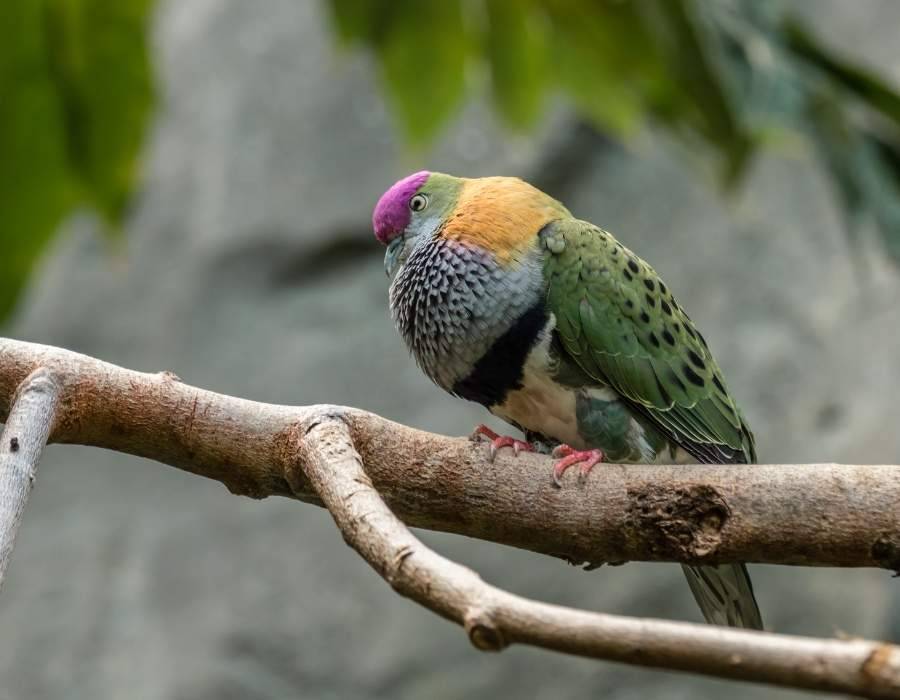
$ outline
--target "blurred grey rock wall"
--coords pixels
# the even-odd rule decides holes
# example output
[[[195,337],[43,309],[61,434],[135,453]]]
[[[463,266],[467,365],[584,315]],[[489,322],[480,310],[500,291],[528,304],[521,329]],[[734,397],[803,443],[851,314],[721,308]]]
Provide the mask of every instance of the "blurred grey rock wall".
[[[519,174],[547,188],[580,216],[604,225],[656,266],[709,339],[756,432],[764,461],[898,462],[900,443],[894,387],[900,382],[900,277],[871,254],[853,260],[827,185],[803,156],[761,158],[741,196],[723,202],[691,154],[651,133],[623,149],[556,114],[535,139],[505,137],[483,105],[470,106],[428,157],[407,154],[393,132],[366,56],[336,53],[319,3],[290,0],[169,0],[159,14],[155,45],[162,92],[158,122],[147,152],[147,188],[134,210],[123,247],[109,247],[86,216],[70,222],[33,285],[13,331],[15,337],[60,345],[140,370],[172,369],[188,383],[263,401],[301,404],[328,401],[355,405],[419,427],[451,434],[466,434],[484,413],[442,394],[419,374],[390,325],[380,250],[369,233],[369,213],[379,194],[398,177],[420,166],[468,175]],[[0,603],[0,698],[96,699],[457,698],[781,698],[809,696],[634,669],[516,648],[497,656],[477,653],[458,629],[398,597],[345,545],[324,511],[289,501],[235,499],[220,485],[145,461],[93,449],[63,446],[48,449]],[[490,582],[542,600],[624,614],[700,619],[677,565],[632,565],[587,573],[539,556],[456,537],[422,533],[436,549],[477,569]],[[884,572],[753,568],[768,626],[779,631],[819,635],[848,634],[900,640],[897,583]],[[900,5],[889,0],[843,3],[798,4],[831,39],[900,78]]]

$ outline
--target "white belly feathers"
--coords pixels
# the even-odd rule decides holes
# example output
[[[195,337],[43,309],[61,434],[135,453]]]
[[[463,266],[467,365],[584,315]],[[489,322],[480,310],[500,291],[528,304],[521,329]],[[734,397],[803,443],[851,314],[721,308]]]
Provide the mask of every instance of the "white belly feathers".
[[[494,407],[490,410],[499,417],[513,422],[525,429],[565,443],[577,449],[587,449],[587,445],[578,433],[576,410],[576,389],[562,385],[553,380],[553,370],[549,349],[553,330],[555,326],[555,317],[551,315],[550,320],[541,333],[540,339],[528,356],[523,368],[522,387],[508,393],[503,403]],[[616,394],[607,389],[596,389],[609,394],[612,399]]]
[[[572,388],[559,383],[553,379],[555,372],[549,350],[556,317],[551,316],[549,322],[542,331],[538,342],[526,358],[520,388],[509,392],[503,403],[492,407],[492,413],[525,429],[569,445],[577,449],[587,449],[605,446],[588,444],[579,434],[576,401],[578,392],[585,393],[596,400],[615,401],[621,397],[611,388],[602,386]],[[658,455],[646,438],[643,426],[632,417],[629,431],[631,443],[634,447],[635,453],[631,461],[646,463],[677,463],[696,462],[694,458],[681,448],[661,450]]]

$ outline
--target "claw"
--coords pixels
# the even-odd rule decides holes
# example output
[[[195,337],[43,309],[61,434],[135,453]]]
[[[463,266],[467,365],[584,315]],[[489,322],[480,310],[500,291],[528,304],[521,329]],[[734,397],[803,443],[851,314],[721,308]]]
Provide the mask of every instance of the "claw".
[[[561,479],[566,470],[575,465],[580,463],[580,473],[582,477],[586,477],[594,466],[604,460],[604,453],[598,449],[579,451],[567,445],[560,445],[553,450],[552,455],[561,459],[553,466],[552,475],[554,483],[558,488],[562,486]]]
[[[486,437],[487,439],[492,441],[500,437],[499,435],[487,426],[483,424],[478,424],[475,428],[470,436],[470,440],[475,441],[479,441],[482,437]]]
[[[492,463],[495,460],[498,450],[503,447],[512,447],[516,456],[523,452],[533,452],[534,448],[527,442],[516,439],[509,436],[501,436],[483,424],[481,424],[476,427],[471,436],[471,440],[479,440],[482,436],[490,440],[489,454],[489,458]]]

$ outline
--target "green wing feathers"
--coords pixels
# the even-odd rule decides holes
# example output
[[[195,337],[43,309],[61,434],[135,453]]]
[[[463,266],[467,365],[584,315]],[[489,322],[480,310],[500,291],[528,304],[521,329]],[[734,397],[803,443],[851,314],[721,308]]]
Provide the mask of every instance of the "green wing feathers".
[[[652,421],[671,441],[679,445],[700,462],[754,462],[756,458],[753,436],[728,392],[719,369],[704,340],[655,271],[606,232],[589,223],[573,219],[554,221],[540,232],[541,242],[548,252],[545,268],[549,310],[555,314],[562,347],[589,376],[614,388],[637,411]],[[708,623],[762,629],[762,621],[746,568],[742,563],[711,566],[683,566],[689,585]]]
[[[589,223],[574,219],[561,219],[546,226],[539,236],[548,253],[545,266],[549,308],[555,315],[563,347],[587,374],[609,385],[700,462],[754,462],[756,457],[753,437],[725,385],[721,373],[704,340],[655,271],[605,231]]]

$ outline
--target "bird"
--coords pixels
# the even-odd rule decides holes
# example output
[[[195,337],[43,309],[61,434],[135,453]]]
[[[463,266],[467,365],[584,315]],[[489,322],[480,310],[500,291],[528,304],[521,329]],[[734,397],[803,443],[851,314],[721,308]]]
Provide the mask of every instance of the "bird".
[[[489,440],[491,458],[500,449],[551,451],[557,458],[551,475],[559,487],[567,470],[576,466],[584,477],[599,463],[755,463],[755,440],[705,340],[656,271],[604,229],[573,216],[562,203],[517,177],[462,178],[439,172],[419,171],[397,181],[379,199],[371,215],[375,238],[386,247],[384,266],[390,280],[389,305],[394,324],[421,370],[439,387],[453,395],[483,405],[489,412],[524,433],[525,440],[499,434],[480,424],[473,435]],[[682,565],[691,591],[708,623],[762,630],[763,622],[745,564]]]

